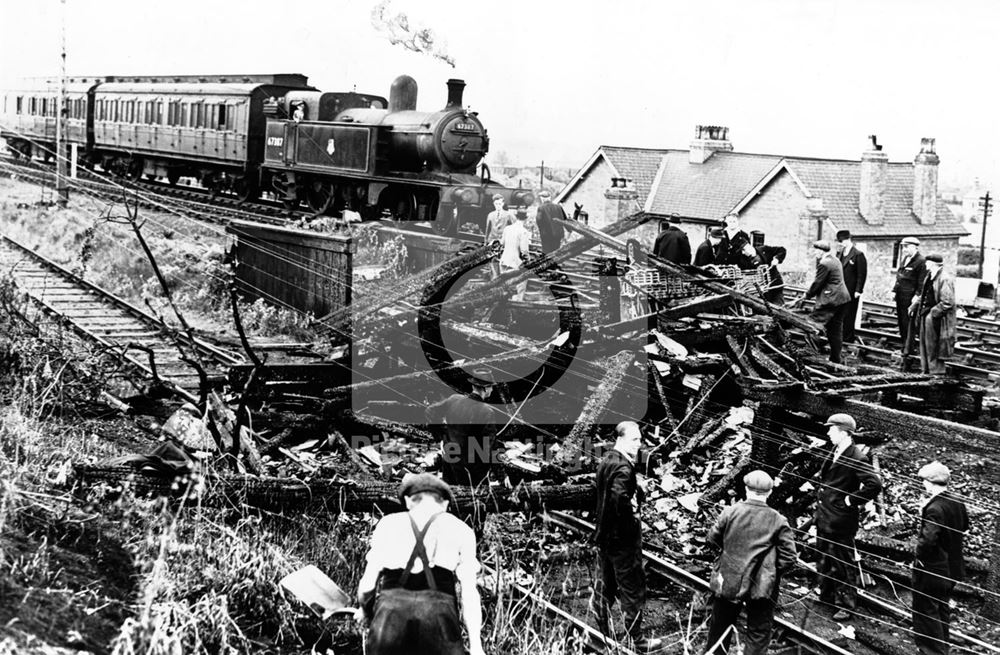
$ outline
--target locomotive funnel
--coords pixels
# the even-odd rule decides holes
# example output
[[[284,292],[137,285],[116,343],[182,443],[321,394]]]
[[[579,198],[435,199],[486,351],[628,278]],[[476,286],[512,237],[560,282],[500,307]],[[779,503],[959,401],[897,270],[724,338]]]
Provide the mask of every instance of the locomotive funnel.
[[[463,90],[466,85],[464,80],[452,78],[447,81],[448,93],[448,99],[446,109],[458,108],[459,110],[463,105]]]
[[[411,77],[407,75],[401,75],[393,81],[390,89],[388,113],[403,111],[411,111],[416,109],[417,95],[417,82]]]

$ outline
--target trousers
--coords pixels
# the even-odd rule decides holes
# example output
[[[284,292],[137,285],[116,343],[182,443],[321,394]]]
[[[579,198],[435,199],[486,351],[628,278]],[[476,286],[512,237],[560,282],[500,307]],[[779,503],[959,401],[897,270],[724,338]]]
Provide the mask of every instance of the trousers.
[[[847,343],[854,343],[856,340],[855,328],[856,320],[861,298],[855,297],[846,305],[846,309],[843,320],[843,341]]]
[[[835,307],[827,306],[814,310],[809,317],[824,325],[830,353],[829,360],[834,363],[841,363],[842,357],[844,318],[849,303],[845,303]]]
[[[706,648],[709,649],[718,642],[729,626],[736,624],[741,608],[746,605],[746,622],[744,655],[762,655],[767,652],[772,636],[775,602],[772,598],[754,599],[743,601],[732,601],[717,596],[714,598]],[[732,635],[728,635],[718,649],[706,650],[705,655],[720,655],[728,651]]]
[[[520,282],[516,285],[516,292],[513,300],[522,301],[526,292],[528,282],[526,278],[524,281]],[[507,266],[501,263],[500,266],[501,273],[506,273],[510,271],[519,270],[519,267],[513,267]]]
[[[912,622],[914,633],[914,641],[921,655],[949,655],[949,630],[951,609],[949,603],[950,594],[954,586],[953,581],[919,570],[914,570],[912,578],[913,595],[912,610]]]
[[[896,311],[898,328],[902,343],[905,344],[909,328],[910,322],[909,308],[913,297],[913,292],[903,292],[897,291],[895,299],[896,303]]]
[[[855,558],[854,539],[855,535],[833,534],[817,534],[817,549],[821,555],[816,569],[819,576],[820,601],[846,609],[854,609],[857,605],[857,588],[860,582],[860,572]]]
[[[919,350],[922,372],[939,375],[944,375],[946,371],[946,358],[939,357],[941,339],[940,326],[941,320],[934,317],[929,313],[918,319],[919,330]]]
[[[400,588],[382,590],[378,596],[368,634],[366,647],[368,655],[464,655],[461,626],[454,596],[444,592],[432,590],[413,591]]]
[[[599,576],[595,584],[593,609],[597,619],[598,629],[604,634],[610,636],[609,613],[615,599],[619,599],[625,627],[628,634],[634,641],[639,639],[642,621],[642,612],[646,596],[646,583],[642,560],[641,543],[622,545],[600,545],[598,556]]]

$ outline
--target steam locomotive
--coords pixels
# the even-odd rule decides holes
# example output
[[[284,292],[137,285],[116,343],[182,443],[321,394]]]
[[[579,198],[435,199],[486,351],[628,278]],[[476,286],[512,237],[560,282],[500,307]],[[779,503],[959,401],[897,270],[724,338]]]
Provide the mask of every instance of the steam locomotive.
[[[316,213],[356,212],[364,219],[389,218],[402,221],[430,221],[438,232],[453,233],[468,222],[483,225],[494,193],[501,193],[509,205],[530,205],[534,199],[529,190],[506,188],[491,181],[485,164],[477,174],[490,142],[479,116],[462,107],[464,81],[448,80],[448,102],[440,111],[417,111],[417,83],[406,74],[395,79],[388,97],[354,92],[324,92],[309,85],[307,77],[297,74],[263,75],[75,78],[68,80],[64,110],[66,146],[78,148],[82,162],[128,178],[162,178],[175,185],[181,177],[193,177],[212,192],[233,194],[244,202],[271,190],[291,209],[304,202]],[[48,79],[29,83],[3,94],[0,133],[16,157],[49,156],[54,152],[59,81]]]

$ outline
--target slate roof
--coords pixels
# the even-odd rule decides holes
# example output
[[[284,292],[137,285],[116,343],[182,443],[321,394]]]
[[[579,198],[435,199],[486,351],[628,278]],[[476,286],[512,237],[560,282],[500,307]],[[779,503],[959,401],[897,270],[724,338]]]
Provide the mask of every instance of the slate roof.
[[[962,236],[969,234],[960,221],[939,197],[937,204],[936,223],[922,226],[912,211],[914,175],[913,165],[909,163],[889,163],[885,204],[885,222],[881,225],[869,225],[859,214],[860,162],[854,161],[787,158],[784,163],[799,179],[811,195],[822,199],[824,209],[837,229],[849,229],[856,237],[883,238],[912,236],[931,237]]]
[[[720,221],[753,188],[783,160],[781,156],[728,152],[716,152],[702,164],[690,164],[688,150],[667,151],[663,158],[662,167],[645,208],[648,213],[663,215],[676,214],[683,218],[710,221]]]
[[[621,176],[633,181],[640,205],[645,203],[655,179],[663,157],[669,150],[610,146],[604,145],[599,149]]]

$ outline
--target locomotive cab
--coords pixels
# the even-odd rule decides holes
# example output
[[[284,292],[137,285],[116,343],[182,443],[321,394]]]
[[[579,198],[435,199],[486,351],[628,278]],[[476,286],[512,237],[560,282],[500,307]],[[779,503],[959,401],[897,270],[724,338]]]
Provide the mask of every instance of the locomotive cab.
[[[330,122],[335,120],[336,116],[345,110],[360,108],[382,110],[388,105],[386,98],[377,95],[346,92],[295,91],[286,95],[280,102],[287,118],[297,120]]]

